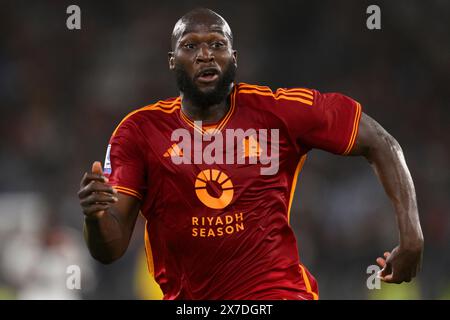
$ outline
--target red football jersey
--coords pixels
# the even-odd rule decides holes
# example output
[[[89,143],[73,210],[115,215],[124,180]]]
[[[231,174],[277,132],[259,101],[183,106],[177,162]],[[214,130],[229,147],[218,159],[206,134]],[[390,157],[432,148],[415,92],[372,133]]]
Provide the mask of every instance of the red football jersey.
[[[181,97],[164,100],[132,112],[121,121],[111,137],[105,162],[105,172],[109,174],[110,183],[120,192],[137,197],[141,202],[141,211],[146,220],[145,242],[149,269],[162,289],[165,299],[318,299],[317,282],[299,260],[295,236],[289,222],[290,209],[298,175],[310,149],[318,148],[337,154],[347,154],[354,144],[361,112],[361,104],[339,93],[322,94],[314,89],[279,89],[274,92],[268,87],[241,83],[234,86],[229,98],[230,110],[218,123],[202,126],[192,121],[181,111]],[[272,170],[263,174],[263,169],[271,166]]]

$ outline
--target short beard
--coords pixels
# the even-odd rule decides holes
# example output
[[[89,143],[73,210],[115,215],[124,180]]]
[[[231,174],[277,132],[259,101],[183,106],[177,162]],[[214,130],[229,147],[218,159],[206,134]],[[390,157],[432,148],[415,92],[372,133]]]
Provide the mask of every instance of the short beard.
[[[221,103],[222,101],[226,99],[229,93],[230,84],[234,81],[236,73],[236,65],[231,61],[224,70],[223,74],[219,78],[215,88],[207,92],[200,91],[186,71],[180,64],[176,64],[175,69],[176,80],[178,89],[183,93],[185,97],[195,105],[203,108]]]

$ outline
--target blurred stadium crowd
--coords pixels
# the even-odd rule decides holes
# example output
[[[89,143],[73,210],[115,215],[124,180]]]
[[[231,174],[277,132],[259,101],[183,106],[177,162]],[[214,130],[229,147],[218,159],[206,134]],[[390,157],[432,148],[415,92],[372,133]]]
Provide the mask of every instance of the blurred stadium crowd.
[[[365,159],[337,157],[317,150],[310,153],[298,183],[291,219],[297,235],[301,259],[318,280],[322,299],[420,298],[425,299],[450,299],[450,177],[448,167],[450,160],[450,27],[450,1],[377,1],[382,13],[382,30],[370,31],[366,28],[366,7],[372,3],[361,1],[238,1],[186,1],[182,4],[170,4],[166,1],[21,1],[3,0],[0,11],[0,236],[0,299],[58,298],[63,299],[139,299],[159,296],[145,288],[149,282],[143,261],[143,222],[139,221],[128,252],[121,260],[109,266],[100,265],[91,258],[82,240],[82,216],[76,195],[81,177],[95,159],[103,161],[110,135],[120,120],[130,111],[164,97],[177,95],[174,79],[167,66],[170,33],[176,20],[187,11],[198,6],[206,6],[222,14],[230,23],[238,52],[238,81],[276,87],[310,87],[325,92],[342,92],[361,102],[365,111],[383,125],[401,144],[415,182],[426,246],[422,273],[412,283],[399,286],[383,285],[382,290],[368,290],[366,269],[386,250],[390,250],[398,242],[393,209]],[[68,292],[65,287],[66,265],[80,265],[82,273],[82,289]],[[82,30],[70,32],[66,27],[66,7],[71,4],[79,4],[82,14]]]

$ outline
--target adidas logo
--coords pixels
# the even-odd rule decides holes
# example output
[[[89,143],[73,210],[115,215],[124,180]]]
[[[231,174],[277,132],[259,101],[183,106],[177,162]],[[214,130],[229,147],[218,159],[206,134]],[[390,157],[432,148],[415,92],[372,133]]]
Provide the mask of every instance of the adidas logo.
[[[176,143],[169,147],[168,150],[162,155],[165,157],[177,157],[175,156],[182,157],[183,155],[183,151]]]

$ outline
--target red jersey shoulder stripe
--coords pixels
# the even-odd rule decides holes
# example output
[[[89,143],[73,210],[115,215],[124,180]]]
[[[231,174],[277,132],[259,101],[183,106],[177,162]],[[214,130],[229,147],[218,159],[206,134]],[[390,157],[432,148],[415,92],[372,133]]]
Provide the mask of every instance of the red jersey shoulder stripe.
[[[180,96],[169,101],[158,101],[157,103],[145,106],[139,109],[133,111],[126,115],[117,126],[113,132],[112,136],[114,136],[117,132],[121,125],[129,118],[135,114],[144,111],[161,111],[165,113],[172,113],[176,110],[180,108]]]
[[[280,89],[276,90],[287,94],[291,94],[297,96],[303,97],[312,100],[314,99],[313,92],[309,90],[305,89],[299,89],[301,88],[295,89],[289,89],[280,88]]]
[[[273,92],[272,91],[269,86],[263,86],[255,85],[244,83],[243,82],[239,84],[239,89],[253,89],[263,91]]]
[[[239,87],[239,93],[248,94],[254,94],[271,97],[277,100],[283,99],[293,101],[300,102],[304,104],[312,106],[314,101],[313,91],[306,89],[301,88],[289,89],[278,89],[274,94],[272,90],[268,87],[264,86],[251,85],[243,83]]]

